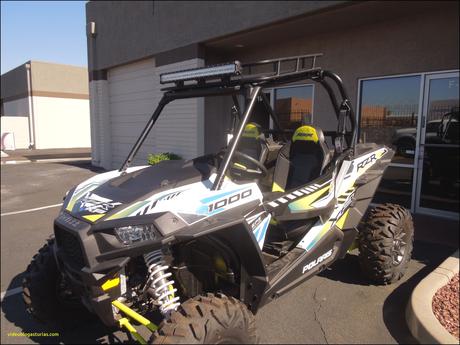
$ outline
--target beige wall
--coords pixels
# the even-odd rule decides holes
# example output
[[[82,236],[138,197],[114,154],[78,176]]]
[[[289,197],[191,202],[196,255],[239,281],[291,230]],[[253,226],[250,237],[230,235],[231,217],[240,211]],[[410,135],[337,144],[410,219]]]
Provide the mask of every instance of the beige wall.
[[[35,143],[37,149],[58,148],[72,148],[91,147],[90,130],[89,105],[89,100],[50,97],[40,97],[34,96],[33,99],[35,130]]]
[[[85,99],[89,99],[88,73],[86,67],[82,67],[67,65],[35,61],[29,61],[31,68],[31,84],[32,92],[37,96],[44,96],[67,97]],[[28,96],[28,87],[26,63],[6,73],[1,76],[1,97],[4,102]]]
[[[33,105],[28,103],[30,98],[27,87],[27,75],[26,64],[22,65],[15,69],[2,75],[2,93],[3,109],[6,116],[20,116],[29,115],[29,109],[32,105],[34,121],[35,149],[91,147],[89,108],[88,74],[86,68],[74,66],[34,61],[30,61],[31,84]]]
[[[33,92],[68,93],[78,95],[86,95],[88,99],[89,92],[88,87],[88,73],[86,67],[81,67],[66,65],[49,63],[36,61],[31,61],[32,85]]]
[[[4,133],[11,132],[9,133],[14,133],[14,137],[15,145],[16,149],[24,149],[29,147],[29,128],[28,117],[20,116],[1,116],[1,138],[3,138]]]
[[[33,104],[35,145],[35,149],[60,148],[68,148],[91,147],[89,108],[89,100],[85,99],[54,97],[33,96],[32,99]],[[6,116],[2,116],[2,133],[6,131],[3,127],[4,123],[3,118],[19,117],[23,120],[23,116],[29,114],[29,97],[3,103]],[[16,144],[16,148],[25,148],[29,147],[28,128],[27,130],[27,145],[20,144]],[[16,137],[24,138],[23,134],[15,134]],[[23,131],[16,126],[18,133]],[[15,139],[21,141],[21,144],[23,139]]]

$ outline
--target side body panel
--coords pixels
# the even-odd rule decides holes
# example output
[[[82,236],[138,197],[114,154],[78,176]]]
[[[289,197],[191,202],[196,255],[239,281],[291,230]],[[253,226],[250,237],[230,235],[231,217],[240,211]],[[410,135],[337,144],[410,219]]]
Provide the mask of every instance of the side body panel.
[[[270,266],[268,269],[270,278],[268,287],[264,294],[262,305],[283,294],[330,265],[337,259],[344,256],[358,233],[357,227],[373,196],[385,169],[388,165],[394,152],[386,147],[371,145],[357,145],[354,160],[344,160],[337,172],[332,173],[333,177],[328,186],[316,188],[321,192],[308,190],[304,187],[280,197],[287,200],[285,209],[292,213],[304,211],[306,215],[324,210],[317,222],[298,243],[295,249],[291,251],[292,258],[285,267],[270,276]],[[334,205],[332,211],[327,210],[327,205],[332,201]],[[300,194],[300,192],[306,194],[295,199],[288,196]]]

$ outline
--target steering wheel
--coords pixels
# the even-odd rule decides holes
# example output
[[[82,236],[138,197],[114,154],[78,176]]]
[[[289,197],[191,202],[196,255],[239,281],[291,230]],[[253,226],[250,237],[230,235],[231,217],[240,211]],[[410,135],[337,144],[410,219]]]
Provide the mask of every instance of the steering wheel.
[[[244,173],[244,174],[255,175],[259,178],[263,178],[268,175],[268,172],[266,167],[256,159],[243,152],[235,150],[234,155],[236,157],[242,158],[247,161],[253,164],[258,168],[256,169],[250,169],[246,167],[240,163],[236,162],[234,162],[231,168],[234,172],[236,171]]]
[[[240,151],[236,150],[234,152],[234,157],[244,158],[243,159],[249,162],[257,167],[257,169],[249,169],[243,165],[237,162],[234,162],[233,163],[230,168],[231,168],[233,172],[237,171],[240,173],[252,175],[256,175],[257,178],[263,178],[267,176],[268,172],[265,166],[260,162],[254,158]],[[219,155],[223,155],[228,149],[224,149],[219,152],[218,156]],[[239,165],[234,164],[236,163]]]

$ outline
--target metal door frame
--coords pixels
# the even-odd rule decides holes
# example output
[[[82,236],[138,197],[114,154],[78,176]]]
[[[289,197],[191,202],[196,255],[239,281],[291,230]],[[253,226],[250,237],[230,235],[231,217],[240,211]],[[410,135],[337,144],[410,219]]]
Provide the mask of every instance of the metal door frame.
[[[413,169],[412,174],[412,186],[410,212],[414,213],[427,214],[448,218],[455,219],[460,219],[460,214],[454,212],[450,212],[427,208],[418,207],[419,203],[420,184],[418,180],[418,176],[421,175],[422,169],[419,164],[420,150],[420,141],[423,134],[423,139],[425,134],[426,133],[422,133],[422,117],[424,114],[426,98],[425,93],[426,79],[431,76],[458,76],[459,72],[458,70],[440,70],[442,71],[421,72],[383,75],[358,78],[357,84],[356,113],[356,120],[360,125],[361,96],[362,82],[368,80],[373,80],[402,77],[420,76],[419,106],[418,113],[417,126],[416,145],[415,149],[414,160],[412,164],[406,164],[390,163],[389,167],[408,168]],[[423,131],[425,130],[425,126],[423,126]],[[371,203],[372,206],[377,204]]]
[[[459,71],[454,72],[432,73],[425,75],[423,79],[423,107],[422,109],[419,123],[424,125],[418,128],[418,136],[417,140],[418,144],[416,148],[417,168],[415,183],[416,186],[414,207],[416,213],[418,213],[436,216],[440,216],[452,219],[460,219],[460,213],[424,207],[420,206],[421,198],[422,180],[423,168],[424,150],[428,108],[428,104],[430,88],[430,80],[441,79],[456,77],[459,77]]]

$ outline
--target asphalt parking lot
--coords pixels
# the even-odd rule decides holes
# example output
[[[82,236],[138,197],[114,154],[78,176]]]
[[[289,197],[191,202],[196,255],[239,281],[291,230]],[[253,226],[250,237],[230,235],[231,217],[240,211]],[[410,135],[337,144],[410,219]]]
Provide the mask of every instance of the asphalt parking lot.
[[[331,268],[260,310],[256,317],[259,335],[262,343],[415,343],[405,323],[405,308],[411,292],[418,282],[453,252],[456,248],[428,242],[416,241],[412,261],[404,278],[396,284],[388,286],[370,286],[360,274],[356,254],[349,255],[343,260],[335,263]],[[128,341],[127,336],[121,332],[112,333],[91,316],[76,320],[62,329],[51,329],[34,321],[25,311],[20,294],[15,293],[20,286],[22,274],[30,260],[52,232],[52,222],[60,208],[54,205],[61,203],[64,193],[75,184],[97,173],[87,162],[68,162],[64,163],[35,163],[1,166],[1,292],[8,292],[1,302],[1,343],[118,343]],[[59,332],[59,337],[13,337],[9,332]],[[13,212],[50,206],[52,207],[21,213]]]

